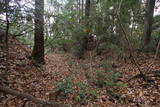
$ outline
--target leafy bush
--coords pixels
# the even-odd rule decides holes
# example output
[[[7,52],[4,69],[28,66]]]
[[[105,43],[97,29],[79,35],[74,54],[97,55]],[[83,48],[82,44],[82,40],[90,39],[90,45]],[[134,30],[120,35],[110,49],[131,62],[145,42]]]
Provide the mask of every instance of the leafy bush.
[[[85,40],[87,35],[85,31],[84,30],[84,26],[83,25],[79,25],[77,26],[73,29],[72,38],[72,39],[76,41],[73,49],[74,49],[73,53],[76,57],[81,58],[83,57],[85,51],[84,46],[86,40]]]
[[[97,81],[96,82],[97,86],[102,87],[106,87],[110,90],[113,90],[118,89],[123,86],[124,86],[124,84],[118,83],[118,79],[120,75],[118,72],[110,71],[96,71],[97,77]]]
[[[105,43],[101,43],[97,46],[96,51],[97,55],[102,55],[107,53],[111,53],[113,54],[109,57],[112,57],[120,55],[122,52],[122,48],[119,46],[110,42],[103,42]]]
[[[70,93],[72,93],[72,81],[68,78],[67,78],[63,81],[59,81],[56,83],[55,90],[56,93],[61,94],[64,96],[66,96]]]
[[[57,39],[47,38],[49,39],[45,41],[45,47],[47,51],[48,52],[52,52],[56,49],[58,49],[58,50],[66,52],[71,51],[71,49],[72,49],[74,45],[72,45],[76,42],[75,41],[70,39],[66,39],[60,38],[62,39]]]
[[[50,38],[49,38],[45,40],[45,51],[46,53],[50,52],[54,52],[57,46],[58,48],[58,45],[56,44],[54,39]]]
[[[119,95],[117,93],[118,89],[124,86],[124,84],[119,82],[118,81],[119,76],[120,76],[118,72],[110,71],[97,71],[97,81],[96,82],[98,86],[98,87],[102,88],[100,87],[106,87],[106,91],[108,95],[109,94],[110,97],[115,99],[119,99]]]
[[[75,93],[75,101],[80,102],[80,103],[85,105],[86,104],[88,103],[88,98],[86,90],[87,85],[83,83],[78,83],[80,84],[77,84],[78,89]]]
[[[135,47],[135,49],[139,48],[140,44],[141,40],[140,42],[141,38],[140,36],[132,35],[133,36],[129,36],[129,39],[134,49]]]
[[[160,33],[160,32],[154,32],[151,37],[151,40],[148,48],[149,50],[147,51],[154,52],[155,52],[156,49],[159,41],[160,39],[160,35],[159,37]]]
[[[96,71],[97,76],[97,80],[96,85],[97,83],[98,87],[102,87],[106,85],[106,77],[104,73],[104,71]]]
[[[97,91],[95,90],[91,90],[90,92],[91,96],[95,99],[97,98]]]
[[[104,68],[105,71],[112,70],[113,70],[112,66],[108,63],[110,62],[102,62],[97,66],[100,67]]]
[[[29,46],[27,47],[32,47],[33,45],[33,35],[30,36],[30,41],[28,38],[27,40],[25,36],[21,36],[17,37],[18,40],[25,45]]]
[[[60,49],[63,51],[68,52],[66,51],[71,51],[71,48],[73,48],[73,44],[76,42],[73,40],[65,39],[61,39],[57,41],[57,43]]]

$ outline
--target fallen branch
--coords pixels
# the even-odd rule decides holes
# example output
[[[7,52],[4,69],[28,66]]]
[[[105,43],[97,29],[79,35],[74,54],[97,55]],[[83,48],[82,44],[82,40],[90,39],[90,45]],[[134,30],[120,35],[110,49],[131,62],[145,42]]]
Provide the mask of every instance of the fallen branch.
[[[134,79],[140,78],[144,78],[143,79],[147,77],[145,76],[146,77],[142,77],[145,75],[139,74],[136,75],[127,80],[127,82],[129,82]]]
[[[150,67],[149,65],[147,70],[145,71],[149,72],[145,74],[148,75],[146,74],[159,73],[160,71],[156,71],[156,73],[155,71],[151,71],[151,67],[155,62],[157,58],[160,46],[160,40],[159,40],[156,50],[155,54],[154,59],[150,65]],[[144,78],[144,74],[143,76],[140,72],[140,74],[134,76],[128,80],[126,81],[128,82],[132,80],[133,79],[137,78],[141,78],[141,77],[146,80],[149,81],[151,80],[147,80],[145,75],[145,77]],[[159,77],[160,75],[153,75],[153,77]]]
[[[10,88],[5,87],[1,86],[0,87],[0,92],[7,93],[5,94],[10,94],[15,96],[23,98],[27,98],[29,100],[34,102],[34,103],[42,105],[42,107],[71,107],[68,105],[61,104],[54,102],[50,102],[43,100],[38,99],[34,97],[31,95],[24,93],[19,92]]]
[[[122,5],[123,0],[121,0],[118,10],[116,14],[117,19],[119,22],[119,24],[121,28],[124,35],[124,37],[126,41],[129,48],[129,51],[132,63],[136,66],[139,72],[140,73],[134,76],[130,79],[127,81],[129,81],[134,78],[139,78],[139,77],[143,79],[144,81],[148,81],[147,77],[146,76],[142,71],[138,63],[138,61],[137,61],[132,53],[133,49],[133,47],[130,41],[127,36],[127,34],[124,28],[123,27],[123,26],[120,19],[119,14],[121,7],[121,3]]]

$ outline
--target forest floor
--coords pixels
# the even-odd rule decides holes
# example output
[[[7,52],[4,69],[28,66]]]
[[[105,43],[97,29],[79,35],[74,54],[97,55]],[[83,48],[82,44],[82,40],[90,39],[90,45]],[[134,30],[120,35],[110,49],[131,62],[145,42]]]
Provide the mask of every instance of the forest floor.
[[[85,59],[78,59],[68,53],[51,53],[45,55],[45,61],[46,63],[44,67],[42,66],[38,67],[28,58],[31,54],[31,50],[22,44],[13,37],[11,37],[9,41],[9,56],[8,60],[9,70],[6,74],[6,64],[7,64],[5,56],[6,56],[5,47],[5,43],[0,43],[0,85],[3,86],[9,87],[20,92],[27,93],[32,95],[39,99],[43,99],[51,101],[55,101],[67,104],[71,104],[75,107],[75,106],[98,107],[120,107],[118,106],[127,107],[136,107],[151,107],[149,106],[160,107],[160,57],[154,58],[154,54],[147,54],[140,52],[133,52],[136,60],[142,72],[147,73],[147,78],[151,81],[145,81],[141,78],[134,78],[129,81],[128,80],[139,73],[138,68],[134,64],[128,56],[127,59],[123,60],[125,58],[119,59],[119,60],[115,58],[111,59],[108,55],[95,56],[94,53],[88,54],[92,52],[88,52]],[[98,87],[95,82],[98,79],[96,71],[106,71],[108,70],[112,70],[115,72],[120,74],[117,81],[124,85],[121,87]],[[19,98],[11,95],[7,95],[0,93],[0,107],[36,107],[36,104],[23,98]],[[52,93],[55,91],[57,81],[62,81],[65,79],[69,79],[73,82],[69,82],[72,87],[72,92],[66,96],[59,94]],[[110,78],[110,74],[105,72],[104,74],[106,79]],[[83,89],[76,85],[84,84]],[[113,92],[109,92],[109,88],[115,91]],[[75,95],[80,96],[82,97],[75,97]]]

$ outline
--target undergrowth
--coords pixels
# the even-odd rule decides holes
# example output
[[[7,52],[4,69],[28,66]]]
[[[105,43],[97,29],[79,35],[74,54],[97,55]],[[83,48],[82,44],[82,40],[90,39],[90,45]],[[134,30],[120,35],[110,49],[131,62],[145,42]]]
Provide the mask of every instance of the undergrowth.
[[[60,81],[56,82],[56,86],[55,89],[59,94],[59,96],[63,96],[67,97],[68,94],[72,94],[73,96],[73,100],[78,103],[84,105],[86,105],[87,104],[89,100],[93,100],[97,99],[99,94],[98,93],[97,91],[101,89],[101,88],[105,88],[106,90],[106,94],[112,97],[113,98],[117,98],[118,94],[117,93],[120,88],[126,85],[118,81],[120,74],[118,72],[114,71],[114,69],[108,65],[104,64],[99,65],[103,67],[106,69],[99,71],[93,71],[93,73],[97,75],[94,76],[89,74],[87,74],[91,76],[90,77],[85,79],[91,79],[92,84],[91,84],[87,82],[83,83],[84,82],[73,82],[73,80],[69,78],[66,78],[62,81]],[[73,68],[71,69],[75,69],[77,68]],[[77,75],[73,75],[71,76],[75,76]],[[72,62],[71,65],[73,65]],[[72,67],[74,66],[69,66]]]

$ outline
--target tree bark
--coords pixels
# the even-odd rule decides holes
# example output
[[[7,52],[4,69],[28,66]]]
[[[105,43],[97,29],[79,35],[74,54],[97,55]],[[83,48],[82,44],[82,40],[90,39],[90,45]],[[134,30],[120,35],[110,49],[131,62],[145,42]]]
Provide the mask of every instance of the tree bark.
[[[85,17],[89,17],[90,15],[90,0],[86,0],[85,11]]]
[[[143,50],[147,50],[148,48],[148,44],[149,46],[152,31],[153,17],[154,12],[155,0],[147,0],[146,7],[146,11],[144,19],[144,33],[142,37],[141,46],[141,47]]]
[[[82,18],[83,20],[84,10],[84,0],[82,0]]]
[[[44,12],[44,0],[35,0],[35,31],[34,36],[35,34],[34,41],[34,46],[32,54],[33,59],[38,63],[41,64],[45,63],[44,62],[44,20],[43,16]]]
[[[88,41],[89,37],[88,39],[89,35],[89,31],[90,33],[89,26],[89,21],[90,11],[90,7],[91,3],[90,5],[90,0],[86,0],[85,9],[85,34],[81,41],[83,42],[81,42],[82,50],[82,54],[81,54],[82,56],[87,49],[87,45]]]
[[[5,38],[6,52],[6,74],[9,70],[9,61],[8,63],[9,59],[9,3],[10,1],[9,0],[5,0],[5,4],[6,8],[5,7],[6,15],[6,27]]]
[[[89,18],[90,14],[91,2],[90,0],[86,0],[85,9],[85,28],[87,35],[90,31],[89,30]]]

